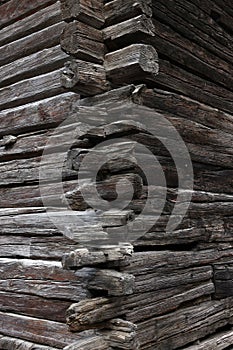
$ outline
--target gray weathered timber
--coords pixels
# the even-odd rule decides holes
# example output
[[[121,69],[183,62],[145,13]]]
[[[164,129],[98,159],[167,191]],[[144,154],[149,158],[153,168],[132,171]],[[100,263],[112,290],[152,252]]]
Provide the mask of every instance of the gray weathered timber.
[[[12,0],[10,1],[9,1],[5,4],[1,5],[0,12],[1,10],[0,28],[1,28],[5,25],[9,25],[10,23],[15,22],[18,18],[23,17],[32,13],[36,10],[38,11],[38,10],[51,4],[55,2],[55,0],[40,0],[42,1],[34,0],[24,0],[19,3],[17,0]]]
[[[61,4],[62,18],[69,21],[72,19],[76,19],[79,20],[96,28],[100,28],[104,23],[103,8],[103,1],[101,0],[91,0],[93,1],[87,0],[89,1],[83,0],[61,0]]]
[[[141,79],[145,80],[151,76],[154,80],[159,71],[157,51],[152,47],[153,46],[140,44],[135,44],[111,53],[110,53],[105,56],[105,63],[104,65],[107,73],[107,77],[115,84],[121,84],[125,82],[133,82],[138,81]]]
[[[27,58],[21,58],[15,61],[5,65],[1,67],[0,82],[0,87],[12,84],[18,81],[34,77],[38,75],[43,74],[62,67],[64,63],[68,58],[68,57],[61,49],[59,45],[57,46],[42,50],[26,57]]]
[[[139,0],[136,1],[132,0],[126,2],[121,0],[121,1],[117,0],[113,0],[111,1],[110,1],[105,4],[104,9],[106,25],[111,25],[117,23],[119,23],[130,18],[136,17],[138,15],[144,14],[149,17],[153,16],[152,15],[152,1],[150,0],[143,1]]]
[[[39,31],[28,35],[10,43],[4,45],[0,47],[0,64],[3,65],[8,64],[13,61],[20,58],[25,57],[39,51],[59,44],[61,31],[65,26],[63,22],[60,22],[43,29]]]
[[[79,60],[73,60],[67,62],[61,73],[61,83],[66,89],[70,89],[84,95],[94,95],[102,93],[106,91],[110,88],[109,84],[106,79],[106,73],[104,68],[100,65]]]
[[[11,337],[4,336],[0,336],[0,346],[5,350],[11,350],[12,348],[23,347],[24,350],[31,350],[36,348],[38,350],[58,350],[58,348],[51,347],[33,343],[31,342],[26,341]]]
[[[67,23],[62,33],[60,43],[61,47],[66,53],[79,59],[88,61],[96,63],[103,63],[105,51],[105,48],[103,42],[102,32],[94,28],[79,21],[74,21],[70,23]]]
[[[11,24],[1,29],[1,33],[0,44],[4,45],[11,42],[33,33],[33,32],[37,31],[61,21],[61,14],[59,0],[53,4],[41,9],[35,13]]]
[[[67,327],[64,323],[51,321],[47,320],[14,314],[15,313],[0,312],[1,333],[12,337],[19,338],[23,335],[23,339],[33,342],[35,342],[53,347],[63,348],[65,346],[73,342],[77,341],[77,335],[72,333],[67,330]]]
[[[68,114],[71,113],[73,106],[79,99],[79,95],[71,92],[68,92],[63,94],[42,100],[39,100],[33,103],[22,105],[20,107],[8,109],[0,112],[0,117],[1,127],[0,134],[1,136],[22,134],[54,127],[57,126],[66,119]]]
[[[60,81],[60,70],[58,70],[37,76],[24,80],[14,83],[14,84],[0,89],[0,108],[5,109],[10,108],[45,98],[53,96],[58,95],[65,92],[65,89],[61,86]]]

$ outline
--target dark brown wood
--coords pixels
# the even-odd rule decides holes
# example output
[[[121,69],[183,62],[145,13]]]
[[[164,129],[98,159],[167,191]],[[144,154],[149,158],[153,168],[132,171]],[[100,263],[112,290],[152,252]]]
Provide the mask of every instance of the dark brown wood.
[[[80,94],[87,95],[94,95],[102,93],[106,91],[110,88],[109,84],[106,79],[105,69],[100,65],[78,60],[73,60],[66,63],[61,75],[61,83],[65,88],[76,91]]]
[[[8,25],[13,22],[20,18],[24,17],[24,16],[34,12],[34,11],[47,6],[55,1],[56,0],[44,0],[40,1],[36,0],[31,1],[29,0],[23,0],[19,4],[17,0],[11,0],[6,3],[2,5],[1,6],[0,10],[1,14],[0,27],[1,29],[4,25]]]
[[[31,34],[36,31],[37,31],[61,21],[61,16],[60,5],[58,1],[53,4],[46,7],[28,16],[5,27],[1,29],[1,36],[0,40],[1,46],[11,42],[19,39],[23,37]]]
[[[145,81],[151,76],[154,80],[159,70],[158,63],[158,58],[156,50],[152,46],[140,44],[135,44],[111,53],[110,53],[105,56],[105,67],[108,79],[109,79],[115,84],[121,84],[125,82]]]
[[[85,1],[87,0],[61,0],[61,4],[62,18],[65,20],[77,19],[96,28],[101,28],[104,23],[103,10],[103,2],[99,0]]]
[[[60,41],[61,48],[67,53],[79,59],[89,61],[96,63],[102,63],[104,59],[105,48],[103,43],[102,32],[98,30],[93,28],[89,25],[84,24],[79,21],[73,21],[72,23],[67,23],[62,33]]]
[[[144,14],[149,17],[153,16],[152,15],[152,7],[151,9],[152,1],[150,0],[143,1],[139,0],[135,1],[131,0],[126,2],[121,0],[121,1],[117,0],[113,0],[106,3],[104,9],[105,17],[105,21],[106,25],[111,25],[117,23],[119,23],[130,18],[136,17],[138,15]]]
[[[61,32],[65,25],[61,22],[55,24],[36,32],[12,42],[4,45],[0,47],[0,64],[4,65],[14,61],[20,58],[25,57],[39,51],[59,44]]]

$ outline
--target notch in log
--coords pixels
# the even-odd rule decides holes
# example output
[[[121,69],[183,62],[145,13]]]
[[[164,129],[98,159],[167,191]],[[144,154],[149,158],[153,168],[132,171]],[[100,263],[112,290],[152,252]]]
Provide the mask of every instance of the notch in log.
[[[132,349],[137,350],[141,347],[139,347],[139,342],[137,338],[136,329],[137,331],[137,326],[131,322],[120,319],[113,319],[107,323],[107,326],[108,330],[105,330],[101,331],[101,333],[112,348],[123,349]]]
[[[90,96],[103,93],[109,90],[109,84],[106,80],[106,76],[105,69],[100,65],[95,64],[79,60],[73,60],[66,62],[65,66],[61,72],[61,83],[65,88],[73,90],[81,94]]]
[[[66,21],[70,21],[74,19],[76,19],[92,26],[93,27],[97,28],[101,28],[102,27],[104,23],[103,6],[103,0],[61,0],[61,5],[62,19]]]
[[[103,42],[102,32],[94,28],[79,21],[74,21],[70,23],[67,23],[61,35],[61,39],[60,41],[61,47],[66,53],[75,57],[79,59],[88,61],[96,63],[102,63],[104,59],[105,49]]]
[[[100,291],[107,292],[109,296],[121,296],[133,294],[135,287],[135,278],[132,274],[123,273],[113,270],[102,269],[92,268],[84,268],[76,272],[77,277],[82,279],[86,283],[89,290],[96,291]]]
[[[67,311],[66,316],[66,321],[69,328],[71,332],[76,332],[88,329],[99,328],[104,328],[106,323],[105,321],[117,316],[116,310],[113,310],[110,300],[106,298],[95,298],[91,299],[86,299],[79,302],[71,305]]]
[[[118,47],[126,46],[135,43],[139,43],[146,39],[145,38],[154,36],[155,28],[152,20],[144,15],[141,15],[109,27],[103,30],[103,38],[107,46],[111,48]]]
[[[104,6],[105,24],[108,25],[116,24],[139,15],[144,14],[148,17],[152,17],[152,0],[114,0],[109,2]]]
[[[128,262],[133,253],[133,246],[130,244],[124,244],[116,246],[100,246],[98,252],[97,250],[93,251],[89,250],[86,248],[81,248],[64,255],[62,259],[62,264],[64,269],[72,269],[80,267],[89,266],[93,266],[110,262],[121,265]]]
[[[106,70],[107,78],[115,84],[129,83],[136,82],[145,82],[149,79],[154,79],[159,71],[158,55],[156,49],[150,45],[138,44],[134,44],[127,47],[108,54],[105,57],[105,61],[104,65]]]

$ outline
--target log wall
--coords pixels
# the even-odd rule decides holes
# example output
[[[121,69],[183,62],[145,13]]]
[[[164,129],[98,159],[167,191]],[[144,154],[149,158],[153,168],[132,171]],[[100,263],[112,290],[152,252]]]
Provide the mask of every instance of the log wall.
[[[0,263],[0,349],[10,350],[15,349],[91,349],[173,350],[229,349],[233,342],[232,326],[233,314],[232,230],[233,224],[232,149],[233,131],[232,38],[233,8],[230,1],[168,0],[124,1],[22,0],[0,1],[0,180],[1,216]],[[194,189],[188,211],[179,226],[172,233],[166,232],[166,226],[178,200],[178,189],[187,194],[186,188],[179,188],[179,180],[172,156],[156,137],[141,128],[140,109],[171,122],[183,139],[191,156],[194,174]],[[97,181],[97,187],[103,198],[109,201],[116,199],[115,185],[120,180],[127,196],[129,180],[134,188],[133,199],[124,211],[104,211],[101,223],[93,221],[95,213],[82,196],[82,189],[89,186],[86,181],[81,189],[77,184],[80,165],[85,154],[100,141],[126,137],[118,147],[106,147],[101,152],[113,159],[102,171]],[[123,162],[118,155],[122,153],[132,160],[137,142],[146,145],[160,162],[167,181],[166,200],[162,214],[155,224],[156,211],[146,216],[140,216],[141,224],[151,223],[149,232],[132,242],[126,239],[125,224],[141,213],[147,199],[148,190],[152,191],[154,204],[162,202],[162,189],[148,183],[135,162]],[[53,217],[64,217],[64,226],[70,226],[71,215],[79,215],[86,221],[83,227],[72,227],[73,240],[65,237],[47,214],[40,192],[53,208]],[[75,143],[68,153],[63,170],[64,197],[57,198],[58,187],[53,170],[61,164],[60,146],[68,145],[75,129]],[[68,117],[72,117],[70,124],[60,128],[48,163],[41,165],[42,153],[54,130]],[[123,112],[128,108],[139,108],[137,123],[126,123]],[[106,244],[108,238],[120,234],[125,244]],[[46,168],[48,176],[39,184],[41,166]],[[72,211],[67,212],[59,207],[67,199]],[[144,155],[144,171],[150,167],[151,157]],[[95,159],[89,165],[89,170],[96,169]],[[101,242],[96,249],[92,247],[91,241]],[[180,201],[180,208],[187,203]]]

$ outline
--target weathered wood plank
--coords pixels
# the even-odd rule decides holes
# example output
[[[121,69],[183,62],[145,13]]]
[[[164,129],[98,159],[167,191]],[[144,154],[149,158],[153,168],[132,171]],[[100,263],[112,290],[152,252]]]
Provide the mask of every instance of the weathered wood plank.
[[[54,24],[61,21],[61,14],[59,1],[42,9],[18,21],[16,21],[12,24],[5,27],[1,29],[0,45],[4,45],[11,42],[19,39],[25,36],[27,36],[46,27]]]
[[[187,307],[186,309],[177,311],[172,314],[161,316],[138,324],[138,337],[141,344],[145,344],[156,341],[157,346],[161,349],[168,346],[172,343],[172,349],[183,346],[204,336],[214,333],[219,328],[225,325],[229,322],[230,314],[228,307],[232,302],[231,298],[220,301],[210,301],[197,306]],[[154,335],[155,326],[156,328],[156,338]],[[206,318],[208,318],[208,322],[206,322]],[[146,333],[143,331],[147,329]]]
[[[116,296],[129,295],[133,294],[135,287],[135,280],[133,275],[128,274],[119,272],[114,270],[91,268],[82,268],[76,272],[76,276],[87,280],[87,289],[94,291],[106,291],[109,296]]]
[[[187,350],[213,350],[211,349],[221,350],[231,346],[233,342],[233,330],[228,330],[230,331],[226,331],[215,333],[217,334],[210,337],[209,337],[205,340],[198,342],[198,344],[192,345],[188,347],[184,348]]]
[[[232,92],[228,90],[223,87],[217,86],[213,83],[186,71],[184,68],[180,68],[169,62],[164,60],[160,59],[160,71],[155,79],[151,79],[153,83],[161,88],[162,87],[166,89],[178,92],[183,95],[199,101],[205,104],[224,111],[230,113],[232,112],[232,107],[231,98]]]
[[[74,93],[69,92],[61,95],[46,99],[37,101],[33,103],[27,105],[23,105],[17,108],[13,108],[0,112],[0,123],[1,121],[0,134],[1,136],[8,135],[17,135],[17,134],[35,131],[57,126],[66,119],[68,114],[72,113],[72,109],[79,99],[79,95]]]
[[[30,341],[37,342],[44,345],[48,345],[54,347],[62,348],[67,345],[73,342],[77,341],[77,334],[73,334],[67,330],[67,328],[65,324],[57,322],[43,320],[38,318],[34,318],[26,316],[22,316],[10,313],[6,313],[0,312],[0,317],[1,333],[5,335],[23,339]]]
[[[197,5],[197,2],[193,3],[186,1],[178,1],[175,7],[173,1],[170,0],[165,3],[161,1],[153,2],[153,17],[167,24],[184,37],[192,41],[195,36],[195,42],[212,53],[228,62],[232,63],[232,55],[231,46],[232,38],[230,34],[218,25],[216,21],[211,16],[211,11],[213,11],[213,4],[205,11],[201,10]]]
[[[71,19],[75,19],[79,20],[96,28],[101,28],[104,23],[103,8],[103,2],[98,0],[87,1],[85,0],[61,0],[61,4],[62,18],[65,20],[70,21]]]
[[[31,34],[25,37],[19,39],[11,43],[6,44],[0,47],[0,65],[10,64],[9,63],[20,58],[25,57],[39,51],[59,44],[60,40],[60,36],[63,29],[65,25],[62,21],[39,31]]]
[[[0,78],[0,87],[1,87],[15,83],[20,80],[31,78],[39,75],[47,73],[52,70],[55,70],[62,67],[64,63],[69,57],[69,56],[62,52],[59,45],[57,46],[40,51],[26,57],[27,58],[22,58],[1,67]]]
[[[61,47],[66,53],[71,55],[79,59],[88,61],[96,63],[102,63],[104,59],[105,48],[103,43],[102,32],[87,25],[79,21],[74,21],[70,23],[67,23],[61,35],[61,39],[60,41]]]
[[[19,18],[22,18],[34,12],[34,11],[47,6],[54,2],[56,0],[40,0],[42,1],[34,0],[26,0],[20,1],[20,3],[16,0],[12,0],[10,1],[9,1],[5,4],[1,5],[0,12],[1,12],[0,27],[1,29],[4,25],[8,25],[15,21]]]
[[[53,299],[48,299],[35,296],[16,293],[6,292],[0,291],[0,310],[3,312],[11,312],[23,315],[41,318],[43,319],[60,322],[65,322],[65,313],[70,305],[70,301],[65,301]]]
[[[99,350],[110,350],[108,343],[103,338],[103,336],[94,336],[90,337],[86,337],[88,338],[74,343],[65,347],[63,350],[74,350],[78,349],[83,350],[92,350],[93,348],[94,347]]]
[[[102,93],[109,90],[110,88],[109,84],[106,79],[106,73],[104,67],[96,64],[78,60],[73,60],[66,63],[64,68],[61,73],[61,84],[67,89],[73,90],[81,94],[90,96]]]
[[[69,276],[66,281],[46,280],[46,273],[44,273],[44,278],[36,280],[37,279],[28,279],[22,278],[23,272],[21,277],[19,274],[17,278],[1,279],[0,282],[0,290],[9,293],[13,293],[16,295],[21,294],[26,295],[32,295],[40,297],[47,299],[52,299],[65,300],[69,302],[79,302],[80,300],[88,298],[90,294],[83,282],[77,279],[68,281]],[[33,266],[32,269],[33,272]]]
[[[32,350],[36,348],[38,350],[57,350],[59,349],[50,347],[22,340],[15,338],[4,336],[0,336],[0,346],[1,346],[3,350],[11,350],[17,348],[21,349],[22,348],[25,350]]]
[[[45,98],[60,94],[65,92],[65,89],[61,86],[60,79],[60,70],[56,70],[51,72],[18,82],[12,85],[0,89],[0,108],[5,109],[10,108]]]
[[[129,83],[137,81],[146,81],[150,76],[154,80],[159,71],[158,60],[158,56],[156,50],[152,46],[148,45],[139,44],[135,44],[119,50],[115,51],[116,52],[106,54],[105,59],[104,65],[106,70],[107,76],[114,84],[121,84],[125,82]]]
[[[149,0],[144,1],[138,0],[137,1],[131,0],[126,2],[121,0],[114,0],[106,3],[104,7],[105,20],[105,24],[107,25],[111,25],[117,23],[119,23],[123,21],[137,16],[138,15],[144,14],[149,17],[153,16],[152,15],[152,10],[151,6],[153,1]]]
[[[111,262],[122,264],[124,263],[128,263],[128,261],[132,255],[133,251],[133,247],[129,244],[127,245],[109,246],[105,246],[99,247],[99,250],[95,250],[91,251],[86,248],[77,249],[63,256],[62,261],[63,268],[67,269],[72,268],[76,268],[86,266],[91,266]]]

